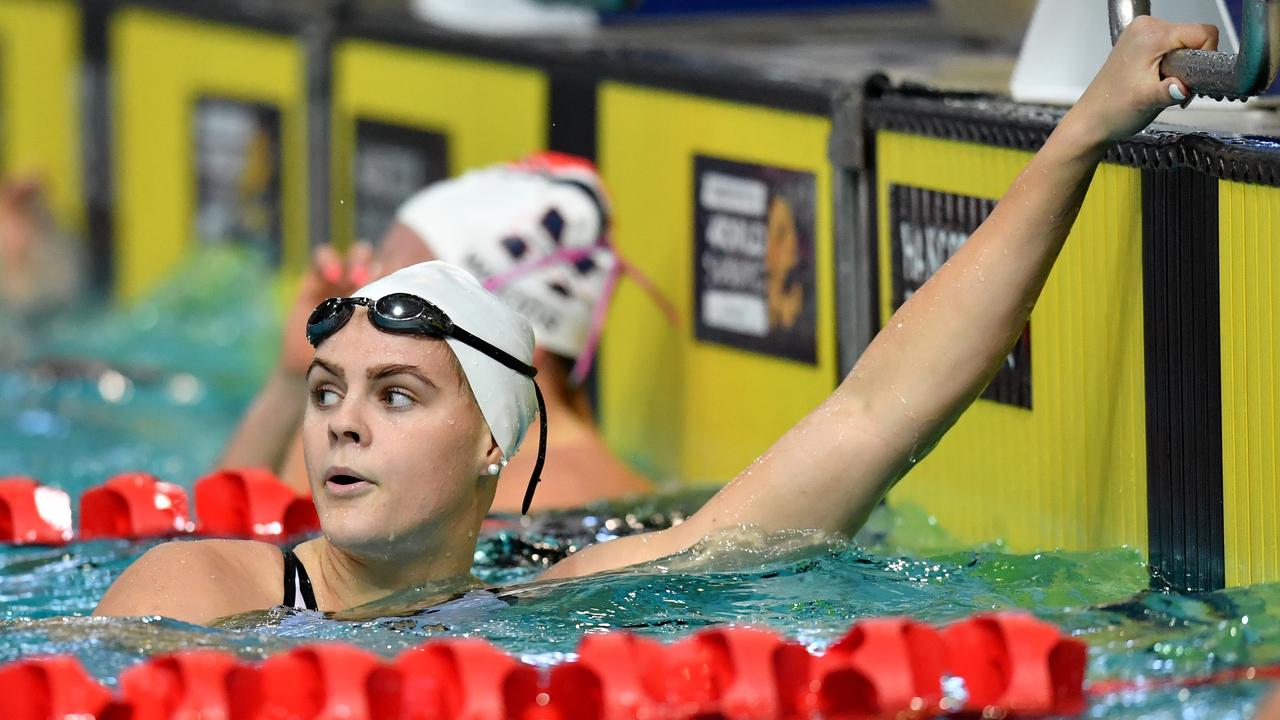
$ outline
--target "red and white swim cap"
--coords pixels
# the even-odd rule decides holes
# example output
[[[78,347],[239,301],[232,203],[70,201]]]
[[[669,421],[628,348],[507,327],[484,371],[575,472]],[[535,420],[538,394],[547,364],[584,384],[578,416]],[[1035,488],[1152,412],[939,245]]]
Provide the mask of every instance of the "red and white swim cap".
[[[606,299],[618,260],[607,244],[610,208],[606,192],[593,164],[581,158],[550,152],[533,155],[519,162],[473,170],[457,178],[433,184],[406,201],[397,213],[397,220],[415,232],[437,258],[468,270],[532,324],[538,345],[565,357],[578,358],[587,348],[602,317],[596,314],[597,305]]]

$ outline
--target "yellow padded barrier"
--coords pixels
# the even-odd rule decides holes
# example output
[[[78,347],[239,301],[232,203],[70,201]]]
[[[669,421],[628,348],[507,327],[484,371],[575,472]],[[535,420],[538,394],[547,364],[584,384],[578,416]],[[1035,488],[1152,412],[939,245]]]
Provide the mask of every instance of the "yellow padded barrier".
[[[1280,460],[1277,456],[1280,422],[1280,311],[1275,284],[1280,275],[1280,251],[1274,245],[1280,231],[1280,189],[1226,181],[1219,182],[1219,223],[1223,454],[1224,551],[1227,586],[1280,581],[1280,513]]]
[[[250,29],[169,15],[132,7],[113,15],[109,29],[113,78],[116,151],[116,290],[123,298],[136,298],[174,268],[194,244],[194,218],[196,194],[192,118],[196,100],[206,95],[273,104],[281,114],[281,181],[283,268],[287,271],[303,268],[308,252],[306,217],[306,131],[304,49],[298,39]]]
[[[1080,216],[1030,320],[1033,411],[979,400],[960,419],[938,447],[905,478],[889,497],[893,503],[911,502],[926,508],[947,529],[971,543],[1004,539],[1015,552],[1057,548],[1077,550],[1123,545],[1147,548],[1141,200],[1140,170],[1105,164],[1097,172]],[[1029,159],[1030,153],[882,131],[877,137],[881,313],[886,321],[892,311],[888,186],[893,183],[986,198],[999,198]]]
[[[599,143],[602,173],[612,192],[617,214],[616,241],[623,254],[653,278],[678,308],[682,323],[674,329],[636,284],[622,281],[606,329],[600,367],[602,419],[610,445],[658,478],[677,477],[688,483],[720,483],[734,476],[833,390],[836,379],[833,303],[834,285],[831,195],[831,176],[826,154],[830,124],[827,118],[609,82],[600,88]],[[694,155],[705,155],[814,173],[816,184],[817,365],[809,365],[697,341],[693,331]]]
[[[34,174],[45,181],[51,208],[58,220],[77,230],[83,230],[80,110],[78,76],[81,60],[81,17],[76,3],[60,0],[5,0],[0,3],[0,173],[7,175]]]
[[[513,160],[544,147],[547,130],[548,81],[544,73],[536,69],[365,40],[345,40],[336,48],[334,62],[333,169],[333,226],[337,242],[350,241],[353,230],[354,183],[352,170],[357,119],[373,120],[441,133],[446,138],[450,176],[478,166]]]

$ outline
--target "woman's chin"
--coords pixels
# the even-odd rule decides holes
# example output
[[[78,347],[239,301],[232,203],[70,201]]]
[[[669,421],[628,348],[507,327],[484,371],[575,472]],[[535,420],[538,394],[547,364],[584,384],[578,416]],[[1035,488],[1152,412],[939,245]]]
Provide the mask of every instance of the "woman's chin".
[[[383,538],[372,538],[367,536],[353,535],[352,536],[326,537],[331,546],[338,549],[342,553],[357,560],[378,563],[384,562],[397,554],[392,546]]]
[[[384,560],[401,556],[407,560],[421,557],[424,544],[420,533],[415,533],[407,529],[402,532],[397,532],[384,524],[365,522],[337,522],[325,523],[322,518],[322,526],[325,538],[329,544],[344,552],[357,557],[373,560]]]
[[[321,524],[325,538],[330,545],[355,555],[380,557],[391,554],[397,542],[396,536],[388,531],[387,526],[366,522],[324,522],[323,515]]]
[[[329,544],[353,555],[375,559],[402,557],[408,560],[421,559],[425,548],[442,542],[448,544],[452,539],[452,533],[440,525],[440,521],[448,515],[442,507],[416,507],[412,513],[403,508],[393,514],[383,503],[360,503],[360,507],[341,502],[336,506],[321,500],[317,505],[322,531]]]

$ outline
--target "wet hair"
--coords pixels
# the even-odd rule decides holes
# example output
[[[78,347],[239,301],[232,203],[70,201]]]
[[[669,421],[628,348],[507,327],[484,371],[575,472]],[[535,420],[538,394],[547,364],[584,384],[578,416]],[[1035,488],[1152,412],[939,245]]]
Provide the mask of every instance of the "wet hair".
[[[470,396],[474,399],[474,392],[470,385],[467,375],[461,363],[453,350],[445,340],[441,338],[434,338],[424,337],[423,339],[428,341],[442,343],[445,347],[447,361],[457,378],[457,389],[464,394]]]

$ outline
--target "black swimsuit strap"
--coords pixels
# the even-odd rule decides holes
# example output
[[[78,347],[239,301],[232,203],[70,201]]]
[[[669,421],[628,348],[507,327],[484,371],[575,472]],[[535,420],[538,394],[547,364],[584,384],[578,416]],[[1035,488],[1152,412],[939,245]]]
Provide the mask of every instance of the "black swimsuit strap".
[[[305,608],[309,610],[318,610],[311,582],[305,568],[291,549],[283,550],[284,564],[284,595],[283,604],[287,607],[296,607],[296,589],[300,589]]]

